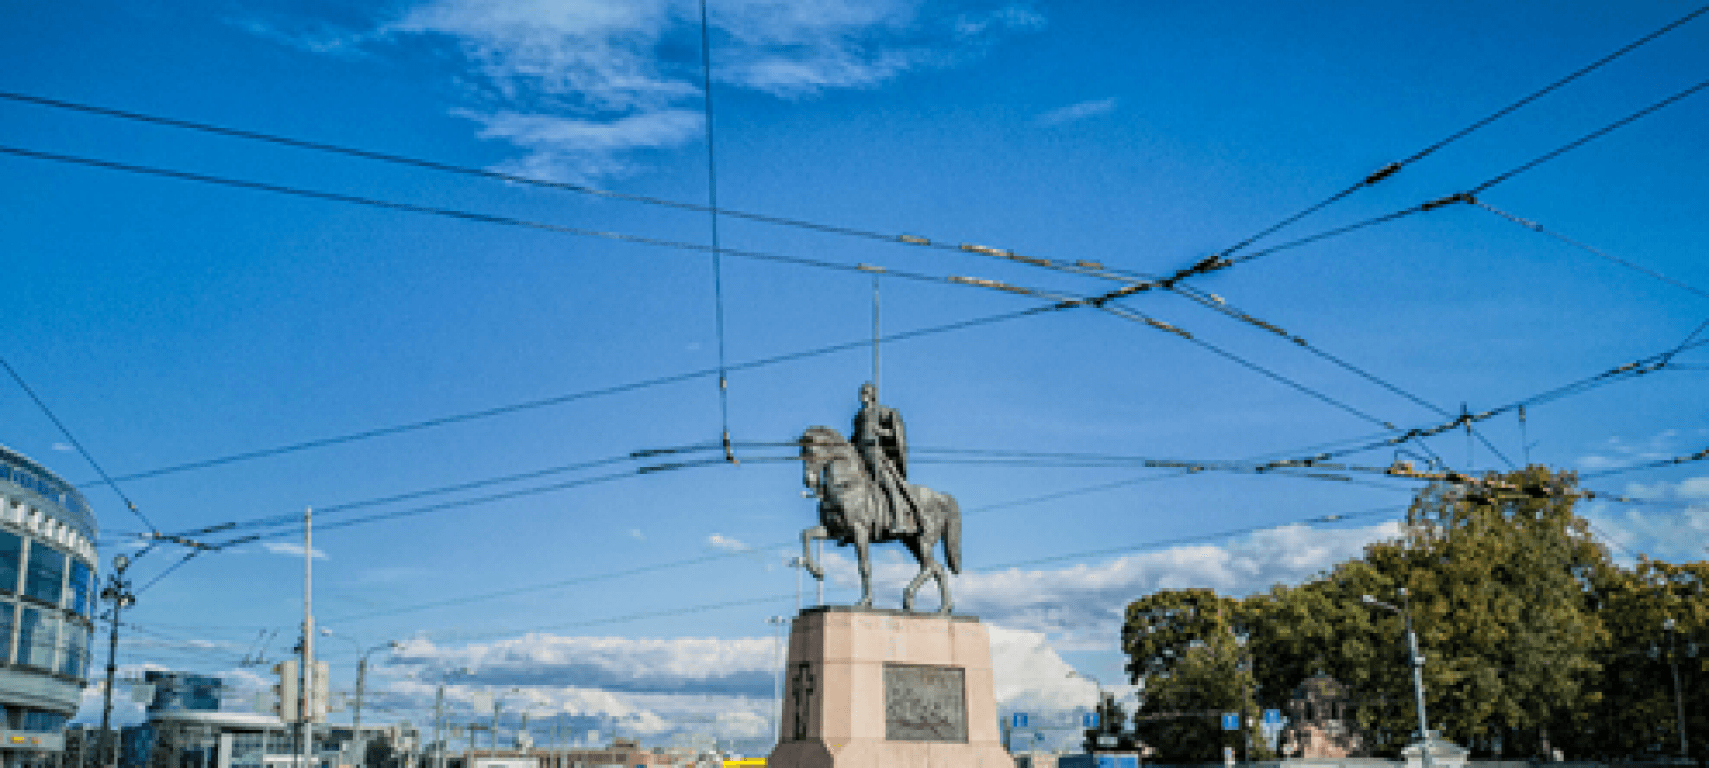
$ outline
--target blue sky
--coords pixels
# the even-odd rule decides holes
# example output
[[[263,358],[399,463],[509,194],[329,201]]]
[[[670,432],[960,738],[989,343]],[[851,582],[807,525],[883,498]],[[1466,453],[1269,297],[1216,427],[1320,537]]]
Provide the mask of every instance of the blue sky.
[[[815,514],[779,444],[817,423],[845,429],[871,370],[871,275],[727,254],[721,264],[729,427],[747,462],[636,475],[630,451],[716,444],[721,430],[713,259],[701,252],[0,155],[0,244],[7,266],[4,356],[113,476],[125,475],[570,395],[620,390],[482,418],[118,483],[167,533],[321,509],[320,524],[442,506],[317,534],[316,615],[351,642],[324,640],[339,685],[350,686],[357,644],[408,643],[378,667],[367,717],[424,719],[434,681],[466,667],[451,696],[465,718],[477,692],[520,689],[538,718],[561,712],[580,733],[622,727],[662,743],[685,727],[756,739],[768,733],[772,641],[765,617],[794,610],[789,545]],[[1000,695],[1011,708],[1064,709],[1091,703],[1092,687],[1065,671],[1120,681],[1115,620],[1125,602],[1158,587],[1208,586],[1236,594],[1305,578],[1386,534],[1416,485],[1029,461],[982,466],[952,452],[984,449],[1190,460],[1292,458],[1473,412],[1502,406],[1679,346],[1708,318],[1709,160],[1700,146],[1709,98],[1698,92],[1485,191],[1481,201],[1603,255],[1461,203],[1264,256],[1186,282],[1391,385],[1389,390],[1282,338],[1171,293],[1151,292],[1118,304],[1193,334],[1193,340],[1084,306],[884,344],[881,395],[907,417],[918,451],[912,479],[959,497],[967,521],[957,605],[996,626]],[[718,204],[741,211],[1158,275],[1193,265],[1694,10],[1681,3],[1190,4],[710,0]],[[680,0],[485,4],[452,0],[382,3],[132,0],[10,5],[0,26],[0,90],[690,203],[708,200],[698,8]],[[699,245],[710,239],[705,213],[382,163],[0,99],[0,146]],[[1699,18],[1256,244],[1247,253],[1465,191],[1709,77],[1709,20]],[[261,686],[265,669],[239,663],[270,630],[269,660],[289,651],[300,612],[300,544],[287,526],[276,537],[190,560],[140,594],[120,662],[227,673],[236,686]],[[1691,347],[1664,369],[1580,393],[1482,423],[1480,432],[1505,458],[1594,472],[1700,451],[1709,441],[1701,394],[1709,353]],[[1121,284],[980,255],[724,218],[721,245],[738,251],[892,270],[879,282],[884,333],[902,333],[1044,306],[1050,301],[947,281],[967,276],[1077,297]],[[1585,506],[1620,554],[1698,560],[1709,543],[1709,474],[1690,464],[1611,475],[1590,485],[1657,503]],[[0,396],[0,439],[78,483],[97,475],[15,385]],[[1363,466],[1434,455],[1460,471],[1505,467],[1489,448],[1452,432],[1407,447],[1348,455]],[[89,485],[106,555],[131,549],[143,527],[111,490]],[[340,511],[342,505],[609,459],[598,467]],[[896,546],[880,553],[881,603],[893,605],[909,567]],[[628,472],[617,479],[479,503],[479,497]],[[829,600],[850,601],[848,557],[835,552]],[[144,584],[182,555],[157,549],[132,572]],[[841,352],[780,359],[847,341]]]

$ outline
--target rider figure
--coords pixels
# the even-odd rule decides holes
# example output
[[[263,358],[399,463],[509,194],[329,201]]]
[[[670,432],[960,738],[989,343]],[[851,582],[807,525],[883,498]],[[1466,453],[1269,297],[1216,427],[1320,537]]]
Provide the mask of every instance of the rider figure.
[[[892,518],[890,529],[895,535],[918,532],[918,506],[907,481],[907,448],[903,420],[896,410],[878,403],[876,387],[868,381],[860,389],[861,408],[853,420],[853,443],[866,463],[868,472],[884,493]]]

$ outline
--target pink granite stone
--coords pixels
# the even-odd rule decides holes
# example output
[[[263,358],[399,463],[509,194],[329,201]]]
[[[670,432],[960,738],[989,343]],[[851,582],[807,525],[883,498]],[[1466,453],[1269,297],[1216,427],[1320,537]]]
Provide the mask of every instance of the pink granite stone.
[[[793,623],[785,675],[782,727],[783,739],[767,761],[774,768],[1010,768],[1014,761],[1002,747],[996,717],[988,631],[973,618],[836,607],[804,611]],[[889,664],[927,665],[962,669],[967,741],[890,741],[886,737],[884,665]],[[812,692],[798,708],[795,679],[801,664],[806,662],[812,674]],[[805,710],[806,739],[794,739],[796,712]]]

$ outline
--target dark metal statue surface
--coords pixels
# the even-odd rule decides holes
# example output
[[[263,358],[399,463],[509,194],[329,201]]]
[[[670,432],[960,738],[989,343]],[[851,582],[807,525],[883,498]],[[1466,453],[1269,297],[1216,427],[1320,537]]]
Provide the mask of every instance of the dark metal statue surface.
[[[895,410],[878,403],[871,383],[861,387],[862,408],[855,418],[853,442],[827,426],[810,427],[798,440],[804,470],[803,483],[819,501],[820,525],[802,531],[805,567],[817,578],[825,577],[821,565],[814,560],[810,544],[815,539],[830,539],[841,545],[855,545],[862,585],[861,607],[872,605],[870,544],[897,541],[905,544],[922,568],[904,591],[903,609],[912,611],[915,594],[928,578],[936,579],[941,598],[940,614],[950,614],[952,607],[946,571],[933,555],[941,540],[950,572],[960,573],[960,516],[958,503],[950,495],[907,482],[907,445],[902,419]]]

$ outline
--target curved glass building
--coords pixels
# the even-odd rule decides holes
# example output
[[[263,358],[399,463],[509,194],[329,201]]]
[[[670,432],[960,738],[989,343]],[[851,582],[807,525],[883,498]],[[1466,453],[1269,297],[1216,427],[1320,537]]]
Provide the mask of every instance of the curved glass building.
[[[31,459],[0,446],[0,760],[5,767],[42,765],[55,760],[64,746],[63,725],[77,712],[88,667],[93,624],[96,521],[88,504],[77,489]]]

